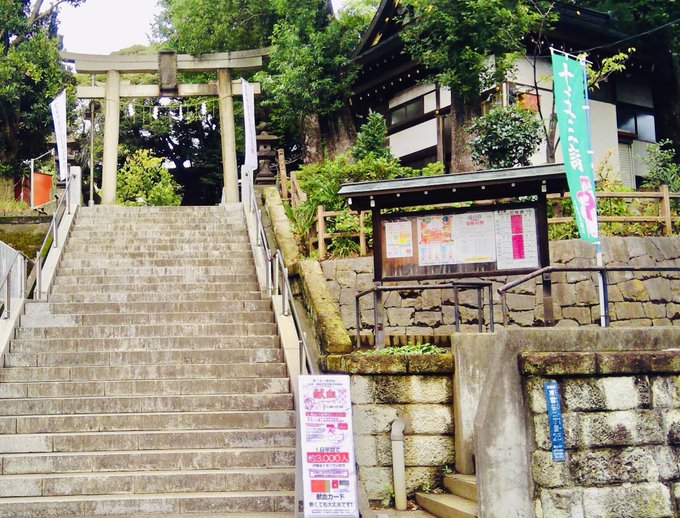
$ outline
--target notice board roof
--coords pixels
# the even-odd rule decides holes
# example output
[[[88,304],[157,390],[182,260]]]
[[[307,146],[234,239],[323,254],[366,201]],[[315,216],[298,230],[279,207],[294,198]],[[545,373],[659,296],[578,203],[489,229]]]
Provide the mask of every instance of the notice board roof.
[[[500,169],[433,176],[428,176],[343,184],[339,191],[339,195],[347,199],[350,207],[354,210],[368,210],[372,208],[390,208],[429,205],[464,201],[487,200],[512,197],[536,195],[540,193],[560,193],[568,191],[566,175],[563,163],[520,168]]]

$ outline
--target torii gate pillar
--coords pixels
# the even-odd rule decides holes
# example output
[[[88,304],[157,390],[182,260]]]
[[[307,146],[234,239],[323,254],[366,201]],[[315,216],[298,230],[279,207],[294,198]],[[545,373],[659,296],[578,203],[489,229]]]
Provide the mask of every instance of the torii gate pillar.
[[[120,73],[114,69],[107,72],[107,78],[105,90],[105,122],[102,179],[102,188],[101,203],[105,205],[110,205],[115,204],[116,197],[119,137],[120,121]]]
[[[219,69],[217,72],[220,119],[221,141],[223,161],[223,178],[224,178],[222,199],[224,203],[238,203],[239,199],[238,180],[235,134],[234,111],[231,69]]]

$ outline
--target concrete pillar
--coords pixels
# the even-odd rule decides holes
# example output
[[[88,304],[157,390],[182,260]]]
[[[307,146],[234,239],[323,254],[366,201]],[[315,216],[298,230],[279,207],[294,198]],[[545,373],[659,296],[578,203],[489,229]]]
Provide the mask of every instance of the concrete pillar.
[[[115,204],[116,194],[116,184],[118,153],[119,134],[120,124],[120,73],[114,69],[107,72],[107,78],[105,94],[105,120],[102,183],[102,205],[109,205]]]
[[[238,174],[236,153],[235,130],[233,101],[232,80],[231,71],[228,69],[220,69],[217,71],[220,118],[221,141],[222,147],[223,169],[224,184],[223,189],[223,201],[227,203],[235,203],[239,202],[238,180]]]

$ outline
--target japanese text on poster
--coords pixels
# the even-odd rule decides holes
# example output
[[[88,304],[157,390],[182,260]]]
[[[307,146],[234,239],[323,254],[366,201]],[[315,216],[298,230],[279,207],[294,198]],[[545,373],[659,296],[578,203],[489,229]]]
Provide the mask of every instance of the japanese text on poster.
[[[461,264],[495,262],[496,254],[494,216],[493,212],[482,212],[453,215],[453,233],[455,244],[455,263]]]
[[[566,455],[564,439],[564,430],[561,409],[559,386],[556,381],[544,382],[544,391],[546,399],[547,410],[549,422],[550,438],[552,457],[553,461],[562,462],[566,461]]]
[[[417,218],[418,236],[419,266],[424,266],[454,264],[455,253],[452,229],[452,217],[449,215],[431,215]]]
[[[299,376],[299,394],[302,402],[299,412],[301,439],[302,470],[304,489],[304,517],[359,517],[356,493],[356,478],[350,393],[348,376]]]
[[[386,257],[390,259],[412,257],[413,255],[413,246],[412,225],[410,221],[385,222],[386,250]]]
[[[538,268],[539,264],[536,227],[536,217],[535,210],[530,208],[496,211],[496,243],[497,265],[498,270],[509,269]]]

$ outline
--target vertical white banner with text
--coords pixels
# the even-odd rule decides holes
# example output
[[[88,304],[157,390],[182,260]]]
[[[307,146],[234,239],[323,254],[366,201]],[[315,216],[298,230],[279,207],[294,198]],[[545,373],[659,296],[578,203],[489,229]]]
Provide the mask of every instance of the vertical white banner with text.
[[[258,169],[257,143],[256,138],[255,115],[255,111],[254,90],[252,84],[241,77],[244,112],[245,136],[245,157],[244,166],[254,171]]]
[[[67,137],[67,124],[66,101],[66,93],[64,89],[50,104],[53,118],[59,164],[59,180],[63,181],[66,180],[68,174]]]

